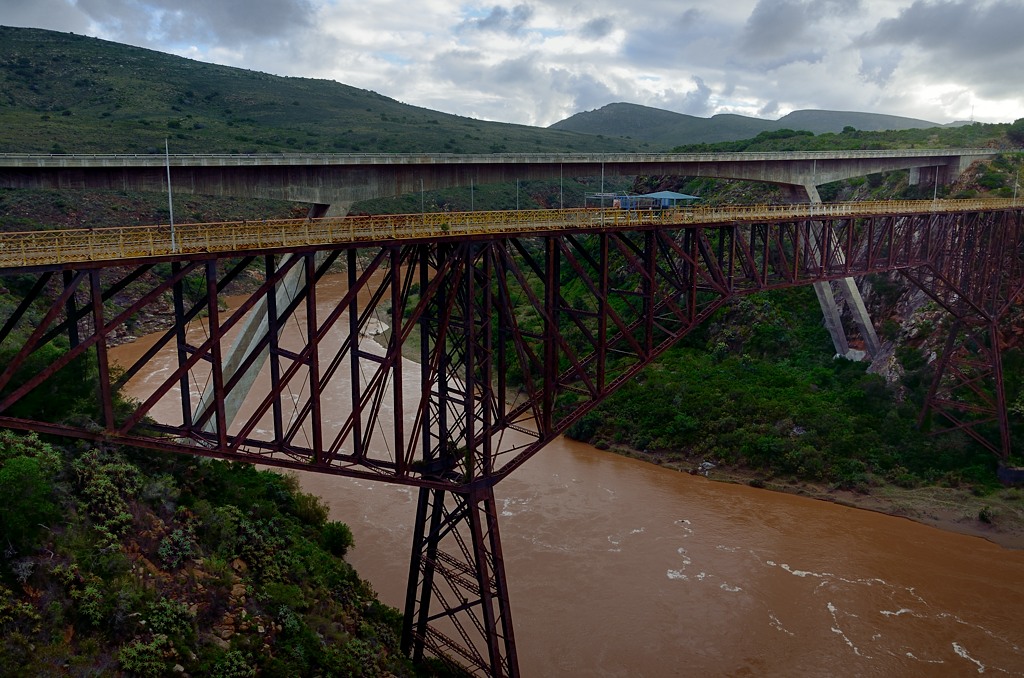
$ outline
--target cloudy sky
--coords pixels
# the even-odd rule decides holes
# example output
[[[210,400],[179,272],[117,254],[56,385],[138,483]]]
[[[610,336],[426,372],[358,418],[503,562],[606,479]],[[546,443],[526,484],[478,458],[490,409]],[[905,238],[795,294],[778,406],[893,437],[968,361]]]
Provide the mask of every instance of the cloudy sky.
[[[621,100],[699,116],[732,113],[775,119],[793,110],[808,108],[878,112],[942,122],[972,119],[984,122],[1009,122],[1024,116],[1024,0],[583,0],[139,0],[0,0],[0,25],[44,28],[84,34],[206,61],[282,75],[324,78],[379,92],[409,104],[482,119],[545,126],[576,113]]]

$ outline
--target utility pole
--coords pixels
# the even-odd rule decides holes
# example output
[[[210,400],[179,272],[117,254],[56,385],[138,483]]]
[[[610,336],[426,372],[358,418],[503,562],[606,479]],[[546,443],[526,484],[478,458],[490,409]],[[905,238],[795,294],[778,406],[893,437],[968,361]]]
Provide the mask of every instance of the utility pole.
[[[171,185],[171,180],[169,154],[169,142],[165,136],[165,157],[169,207],[169,219],[170,227],[171,249],[172,253],[177,252],[174,221],[172,192]]]

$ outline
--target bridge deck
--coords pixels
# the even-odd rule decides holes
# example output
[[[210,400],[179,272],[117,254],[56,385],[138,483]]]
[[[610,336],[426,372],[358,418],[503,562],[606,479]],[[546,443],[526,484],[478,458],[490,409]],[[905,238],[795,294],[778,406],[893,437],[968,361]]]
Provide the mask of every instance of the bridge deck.
[[[518,235],[611,229],[626,230],[654,227],[678,227],[760,221],[776,221],[881,215],[899,215],[1005,209],[1024,205],[1024,199],[985,200],[885,201],[782,205],[739,205],[658,210],[577,209],[490,211],[359,216],[315,219],[291,219],[190,224],[106,227],[90,229],[0,233],[0,269],[202,254],[408,240]]]
[[[0,167],[21,168],[62,168],[147,167],[163,168],[167,164],[176,167],[312,166],[321,165],[428,165],[561,164],[570,166],[579,164],[733,162],[806,160],[838,160],[880,158],[920,158],[987,157],[994,154],[993,149],[879,149],[814,151],[674,153],[649,153],[631,152],[609,153],[506,153],[484,154],[430,153],[274,153],[252,154],[102,154],[30,154],[8,153],[0,154]]]

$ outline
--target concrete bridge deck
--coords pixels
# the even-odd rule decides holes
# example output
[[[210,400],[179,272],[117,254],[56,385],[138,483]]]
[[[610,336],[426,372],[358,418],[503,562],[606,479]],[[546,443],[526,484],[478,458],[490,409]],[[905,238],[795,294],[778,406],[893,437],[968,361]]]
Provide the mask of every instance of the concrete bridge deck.
[[[656,174],[737,179],[807,187],[878,172],[912,169],[924,179],[949,183],[974,161],[996,155],[993,149],[903,149],[895,150],[815,151],[767,153],[623,153],[421,154],[368,154],[140,155],[56,155],[0,154],[0,188],[102,188],[119,190],[166,191],[168,165],[174,192],[289,200],[319,204],[347,205],[355,201],[467,185],[584,176]]]

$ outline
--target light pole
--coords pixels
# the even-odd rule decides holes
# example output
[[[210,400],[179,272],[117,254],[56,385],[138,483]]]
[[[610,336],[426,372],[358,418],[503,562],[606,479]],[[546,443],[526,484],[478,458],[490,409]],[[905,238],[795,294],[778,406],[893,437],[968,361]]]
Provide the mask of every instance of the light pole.
[[[165,136],[165,157],[167,180],[169,208],[169,219],[170,227],[171,249],[172,253],[177,252],[175,233],[172,192],[171,185],[171,180],[169,156],[169,142]]]

